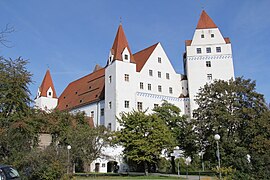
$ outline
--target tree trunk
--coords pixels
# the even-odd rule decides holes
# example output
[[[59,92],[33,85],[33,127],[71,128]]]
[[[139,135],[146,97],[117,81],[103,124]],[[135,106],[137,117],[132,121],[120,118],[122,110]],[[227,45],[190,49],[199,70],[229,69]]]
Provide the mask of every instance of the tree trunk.
[[[144,164],[145,176],[148,176],[148,165],[147,161],[144,161]]]

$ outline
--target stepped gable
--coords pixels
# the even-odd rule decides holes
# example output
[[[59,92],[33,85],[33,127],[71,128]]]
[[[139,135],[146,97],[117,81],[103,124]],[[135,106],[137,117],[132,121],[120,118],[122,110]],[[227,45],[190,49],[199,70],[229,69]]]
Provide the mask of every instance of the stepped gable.
[[[47,92],[50,87],[51,87],[51,88],[53,92],[53,98],[57,98],[56,92],[54,86],[51,75],[49,69],[46,72],[46,73],[42,82],[41,86],[39,87],[40,95],[39,97],[47,97]]]
[[[130,62],[135,63],[133,55],[131,51],[126,37],[121,23],[118,28],[117,32],[113,45],[111,49],[111,53],[114,55],[113,60],[118,60],[123,61],[122,57],[122,53],[125,48],[127,48],[130,54]]]
[[[200,16],[200,18],[197,25],[196,29],[204,29],[217,28],[216,24],[213,22],[213,21],[204,10],[203,10]]]
[[[157,43],[153,45],[136,53],[135,52],[134,57],[136,64],[136,71],[139,72],[140,72],[143,67],[156,47],[159,43]]]
[[[59,98],[58,103],[57,109],[62,110],[69,110],[86,105],[87,104],[102,100],[104,99],[105,87],[105,68],[104,68],[97,70],[92,73],[70,83],[65,89]]]

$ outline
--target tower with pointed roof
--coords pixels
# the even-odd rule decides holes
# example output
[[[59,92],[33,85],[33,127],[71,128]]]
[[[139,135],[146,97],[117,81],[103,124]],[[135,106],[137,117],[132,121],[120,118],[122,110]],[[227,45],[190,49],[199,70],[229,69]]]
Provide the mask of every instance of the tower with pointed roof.
[[[51,110],[55,108],[57,106],[58,100],[54,86],[51,75],[49,70],[47,70],[41,85],[38,89],[37,95],[35,99],[35,107],[43,110]]]
[[[219,29],[212,19],[208,15],[203,9],[194,34],[192,40],[186,40],[186,51],[184,54],[184,71],[187,77],[188,81],[188,87],[189,91],[191,115],[192,115],[193,110],[197,108],[197,105],[194,100],[196,96],[199,91],[199,88],[203,87],[206,83],[212,83],[216,79],[224,80],[228,80],[234,77],[234,72],[232,54],[231,44],[229,38],[224,38]]]
[[[120,24],[117,31],[112,47],[110,51],[105,72],[105,126],[110,129],[115,130],[119,129],[119,125],[115,117],[120,115],[118,114],[124,110],[119,103],[127,100],[131,104],[135,104],[135,97],[130,95],[135,94],[135,87],[134,89],[136,78],[135,74],[136,72],[136,66],[134,58],[130,48],[125,34],[123,29],[122,24]]]

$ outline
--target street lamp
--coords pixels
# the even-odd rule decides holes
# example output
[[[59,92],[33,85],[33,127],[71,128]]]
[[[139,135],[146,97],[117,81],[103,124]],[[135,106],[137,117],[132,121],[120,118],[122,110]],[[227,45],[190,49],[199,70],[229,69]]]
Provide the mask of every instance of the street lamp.
[[[180,171],[179,167],[181,166],[179,166],[180,160],[179,158],[178,163],[178,175],[180,178]],[[176,146],[175,149],[176,151],[180,151],[178,150],[180,149],[179,146]],[[180,156],[180,153],[178,152],[177,155],[178,156]]]
[[[69,150],[70,152],[71,146],[69,145],[67,146],[68,160],[67,173],[68,175],[69,173],[70,159],[70,155]]]
[[[216,154],[218,158],[218,162],[219,174],[219,179],[221,179],[221,168],[220,170],[221,166],[220,159],[219,144],[220,136],[221,135],[217,134],[214,136],[215,141],[216,139],[217,147],[217,153]]]
[[[186,178],[188,179],[188,165],[190,164],[191,160],[190,156],[189,158],[188,156],[185,161],[185,163],[187,166]]]

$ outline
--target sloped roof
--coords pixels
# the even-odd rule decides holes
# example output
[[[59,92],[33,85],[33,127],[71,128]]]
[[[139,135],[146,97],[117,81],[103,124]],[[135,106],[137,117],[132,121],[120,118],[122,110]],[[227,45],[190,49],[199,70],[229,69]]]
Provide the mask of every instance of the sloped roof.
[[[54,86],[51,75],[49,69],[47,70],[41,85],[39,88],[40,94],[40,96],[45,97],[47,97],[47,92],[50,87],[52,88],[53,94],[53,98],[57,98],[56,92]]]
[[[57,108],[60,110],[69,110],[97,101],[102,100],[104,99],[105,87],[105,68],[104,68],[97,70],[92,73],[70,83],[65,89],[61,95],[58,100],[58,104]]]
[[[204,29],[217,28],[216,24],[213,22],[213,21],[204,10],[203,10],[200,16],[200,18],[197,25],[196,29]]]
[[[123,29],[122,24],[120,24],[118,28],[117,32],[113,45],[111,49],[111,53],[114,55],[113,60],[118,60],[123,61],[122,57],[122,53],[126,46],[130,54],[130,60],[133,64],[135,62],[134,59],[133,55],[128,44],[128,42]]]
[[[146,62],[147,61],[154,50],[159,43],[157,43],[153,45],[136,53],[135,52],[134,57],[136,64],[136,71],[139,72],[140,72]]]

